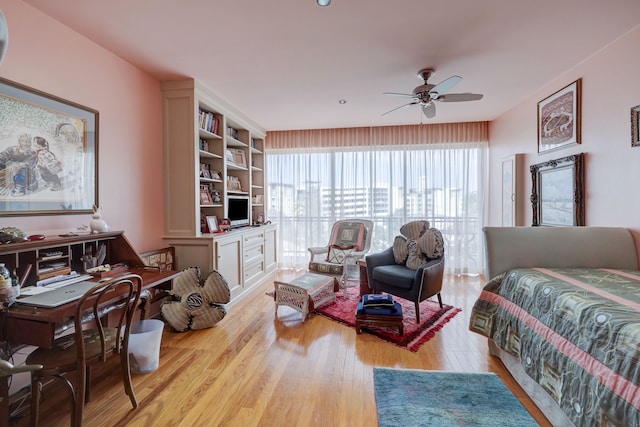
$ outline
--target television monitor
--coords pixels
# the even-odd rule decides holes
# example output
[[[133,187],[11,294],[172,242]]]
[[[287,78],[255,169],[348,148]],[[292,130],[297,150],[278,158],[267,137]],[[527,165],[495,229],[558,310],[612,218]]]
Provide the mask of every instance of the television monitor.
[[[250,200],[248,196],[228,196],[227,209],[227,217],[230,221],[230,226],[235,227],[246,226],[250,225]]]

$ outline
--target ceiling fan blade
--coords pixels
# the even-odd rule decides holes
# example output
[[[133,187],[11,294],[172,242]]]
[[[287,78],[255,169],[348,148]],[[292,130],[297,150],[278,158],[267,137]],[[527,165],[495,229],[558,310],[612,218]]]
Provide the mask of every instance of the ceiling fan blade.
[[[416,96],[413,94],[400,93],[388,92],[384,92],[383,95],[399,96],[402,97],[414,98]]]
[[[460,82],[463,79],[459,76],[455,75],[446,79],[435,86],[428,92],[432,93],[436,93],[439,95],[444,94],[447,92]]]
[[[408,106],[418,104],[418,102],[416,101],[414,102],[408,103],[395,108],[384,113],[381,115],[383,116],[390,113],[398,110]]]
[[[435,105],[433,102],[429,102],[422,107],[423,112],[427,118],[431,118],[435,117],[436,113]]]
[[[440,95],[436,100],[443,102],[451,102],[472,101],[479,100],[483,98],[483,94],[463,93],[458,93],[456,94],[448,94]]]

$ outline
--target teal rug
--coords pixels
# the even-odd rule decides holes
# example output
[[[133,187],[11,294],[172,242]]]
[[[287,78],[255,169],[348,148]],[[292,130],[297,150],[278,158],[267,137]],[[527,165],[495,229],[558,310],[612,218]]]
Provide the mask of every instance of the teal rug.
[[[421,426],[437,427],[460,426],[505,427],[525,427],[538,425],[525,408],[496,375],[492,373],[467,373],[381,368],[374,368],[374,386],[380,427]]]

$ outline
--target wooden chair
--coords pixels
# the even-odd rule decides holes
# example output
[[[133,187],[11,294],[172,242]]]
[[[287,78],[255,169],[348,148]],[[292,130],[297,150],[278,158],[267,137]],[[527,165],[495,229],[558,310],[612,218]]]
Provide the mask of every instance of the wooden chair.
[[[31,420],[33,427],[38,425],[40,393],[43,378],[48,377],[58,380],[68,388],[72,403],[71,426],[82,426],[84,404],[89,401],[90,391],[90,366],[98,362],[104,362],[109,354],[116,354],[120,356],[121,373],[125,390],[134,409],[138,405],[133,389],[129,366],[129,337],[133,316],[139,300],[142,284],[141,276],[133,274],[126,274],[98,284],[84,294],[77,304],[74,317],[75,332],[57,339],[53,348],[38,348],[26,358],[26,365],[42,365],[42,369],[31,373]],[[111,326],[106,325],[108,319],[117,321]]]

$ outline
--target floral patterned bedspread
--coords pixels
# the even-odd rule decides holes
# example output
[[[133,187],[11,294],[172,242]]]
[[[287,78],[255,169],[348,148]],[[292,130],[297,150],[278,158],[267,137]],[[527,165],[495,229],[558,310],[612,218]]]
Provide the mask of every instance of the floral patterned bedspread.
[[[536,268],[511,270],[491,280],[484,288],[471,313],[469,329],[495,340],[497,346],[519,358],[526,373],[546,390],[557,402],[574,424],[580,426],[640,426],[640,271],[631,271],[600,269],[555,269]]]

